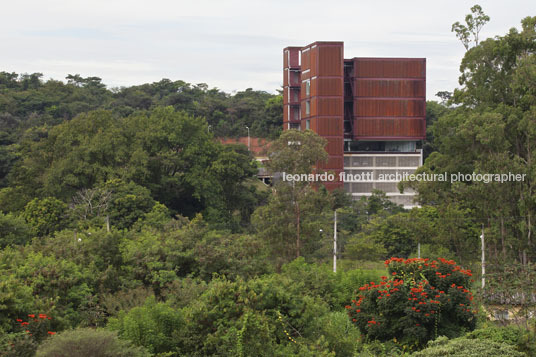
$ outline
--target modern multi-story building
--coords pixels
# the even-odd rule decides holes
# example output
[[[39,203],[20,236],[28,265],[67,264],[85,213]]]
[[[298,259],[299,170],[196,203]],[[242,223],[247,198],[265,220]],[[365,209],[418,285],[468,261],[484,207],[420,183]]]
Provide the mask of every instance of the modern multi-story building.
[[[408,208],[414,206],[412,191],[399,192],[397,185],[401,176],[412,173],[422,164],[422,150],[418,148],[425,137],[426,87],[426,58],[360,58],[344,59],[344,42],[315,42],[303,47],[288,47],[284,49],[284,98],[284,129],[310,129],[327,139],[328,162],[318,168],[335,173],[336,181],[324,183],[328,189],[342,187],[355,197],[368,196],[375,189],[384,191],[391,200]],[[341,171],[356,178],[368,173],[367,180],[339,181]]]

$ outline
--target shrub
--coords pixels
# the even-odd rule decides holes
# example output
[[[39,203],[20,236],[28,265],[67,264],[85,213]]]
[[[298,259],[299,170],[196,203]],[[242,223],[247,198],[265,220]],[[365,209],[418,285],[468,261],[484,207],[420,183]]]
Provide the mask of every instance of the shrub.
[[[378,284],[373,281],[359,288],[360,293],[351,305],[346,306],[350,317],[364,335],[370,340],[386,341],[396,339],[406,349],[413,349],[440,335],[457,336],[466,330],[471,330],[475,328],[476,319],[471,308],[472,294],[467,288],[471,274],[469,270],[462,270],[454,261],[421,259],[410,259],[392,258],[386,261],[390,278],[384,276]]]
[[[282,275],[292,280],[293,287],[303,294],[319,297],[328,303],[333,308],[343,308],[347,303],[351,299],[357,294],[357,287],[371,281],[379,279],[382,274],[375,271],[355,269],[344,271],[340,269],[337,273],[333,273],[331,266],[311,264],[306,263],[303,257],[300,257],[282,267]]]
[[[67,205],[61,201],[53,197],[46,197],[48,198],[40,199],[36,198],[29,202],[24,209],[23,216],[30,225],[33,226],[38,236],[42,236],[47,235],[64,228],[67,222],[65,217],[66,213]]]
[[[17,333],[12,333],[0,335],[0,357],[31,357],[35,356],[35,353],[38,346],[34,339],[28,333],[24,332],[15,332]]]
[[[22,357],[26,356],[31,357],[35,355],[35,352],[39,343],[48,337],[57,334],[53,331],[51,317],[41,313],[39,314],[29,314],[23,318],[19,318],[15,319],[15,331],[17,332],[6,334],[0,338],[0,357],[6,357],[10,356]]]
[[[17,216],[10,213],[4,214],[0,212],[0,248],[3,248],[9,245],[23,245],[27,243],[32,237],[32,230],[29,224],[27,224],[23,218]]]
[[[348,319],[343,310],[339,312],[331,312],[318,318],[316,322],[320,333],[325,339],[330,350],[334,351],[337,356],[353,356],[360,347],[361,334],[357,328]]]
[[[339,320],[333,322],[337,326],[327,326],[325,316],[329,315],[329,307],[321,298],[308,295],[289,278],[281,275],[273,274],[245,282],[240,279],[233,281],[222,278],[214,278],[199,298],[183,309],[186,322],[185,335],[180,337],[184,339],[184,349],[180,351],[187,356],[239,356],[242,352],[245,357],[249,355],[262,356],[286,356],[290,355],[311,356],[329,355],[331,349],[335,349],[336,342],[331,345],[336,329],[345,327]]]
[[[82,357],[143,357],[150,355],[140,347],[134,347],[128,341],[120,340],[114,332],[103,330],[96,330],[88,328],[78,329],[65,331],[50,338],[40,345],[36,354],[37,357],[69,357],[73,356]]]
[[[152,353],[158,353],[176,351],[178,347],[178,340],[173,338],[173,334],[182,328],[184,324],[181,313],[164,303],[157,303],[154,297],[150,296],[143,306],[134,308],[127,312],[120,312],[119,317],[110,319],[109,326],[112,330],[117,330],[120,336],[131,341],[138,346],[143,346]]]
[[[500,343],[485,339],[475,339],[459,338],[451,340],[444,336],[442,336],[434,341],[430,341],[427,348],[413,354],[411,356],[434,357],[450,356],[457,357],[480,357],[484,356],[489,357],[519,357],[526,355],[515,350],[512,346],[505,343]]]
[[[487,339],[495,342],[508,344],[514,346],[518,351],[527,353],[530,356],[536,356],[536,337],[534,332],[519,327],[511,326],[502,327],[496,326],[490,326],[484,328],[478,329],[468,333],[465,337],[469,339]]]

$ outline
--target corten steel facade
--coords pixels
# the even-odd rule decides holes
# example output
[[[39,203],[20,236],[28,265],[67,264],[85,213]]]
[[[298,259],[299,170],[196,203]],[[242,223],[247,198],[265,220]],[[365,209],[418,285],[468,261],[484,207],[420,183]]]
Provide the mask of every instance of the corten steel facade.
[[[370,195],[373,189],[385,191],[392,200],[407,207],[413,206],[412,199],[414,192],[400,194],[396,188],[397,180],[385,181],[379,179],[381,174],[413,172],[422,162],[422,151],[416,148],[425,137],[426,87],[426,58],[362,58],[344,59],[344,42],[315,42],[303,47],[288,47],[284,49],[284,98],[284,129],[311,129],[329,141],[326,148],[330,160],[319,168],[336,173],[337,179],[342,171],[351,174],[370,172],[374,179],[370,182],[351,183],[338,181],[325,184],[328,189],[343,187],[355,197]]]

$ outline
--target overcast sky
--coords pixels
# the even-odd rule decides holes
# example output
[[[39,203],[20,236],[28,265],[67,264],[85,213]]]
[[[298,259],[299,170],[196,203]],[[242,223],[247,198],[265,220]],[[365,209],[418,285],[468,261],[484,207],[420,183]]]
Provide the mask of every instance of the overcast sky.
[[[45,78],[64,79],[67,74],[101,77],[108,87],[125,86],[157,81],[163,78],[206,84],[231,92],[249,88],[274,92],[282,85],[282,49],[287,46],[301,46],[316,41],[345,41],[345,58],[360,57],[427,57],[427,97],[432,100],[437,91],[454,89],[457,84],[459,64],[464,52],[463,46],[450,31],[452,23],[463,20],[472,5],[479,3],[492,20],[482,29],[481,38],[503,35],[512,27],[520,28],[520,20],[529,15],[536,16],[536,1],[522,0],[467,1],[463,0],[390,0],[376,1],[258,0],[159,0],[145,1],[123,0],[42,0],[30,1],[21,0],[4,2],[0,11],[0,71],[23,73],[42,72]]]

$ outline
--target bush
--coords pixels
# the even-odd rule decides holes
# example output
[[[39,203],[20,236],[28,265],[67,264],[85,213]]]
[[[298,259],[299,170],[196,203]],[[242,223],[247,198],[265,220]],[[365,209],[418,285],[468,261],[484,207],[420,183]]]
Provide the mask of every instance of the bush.
[[[38,346],[34,339],[28,333],[24,332],[13,333],[5,334],[0,336],[0,357],[31,357],[35,356],[35,353]]]
[[[444,336],[442,336],[434,341],[430,341],[427,348],[413,354],[411,356],[434,357],[450,356],[457,357],[480,357],[484,356],[489,357],[519,357],[526,355],[515,350],[512,346],[505,343],[500,343],[485,339],[477,339],[459,338],[451,340]]]
[[[327,326],[326,319],[329,313],[329,307],[321,298],[308,295],[288,277],[275,274],[243,282],[243,280],[231,281],[220,278],[214,278],[199,298],[183,309],[186,322],[185,335],[180,337],[184,339],[184,349],[180,352],[189,356],[237,356],[241,355],[274,356],[302,355],[307,356],[329,355],[330,351],[336,348],[338,341],[334,342],[333,334],[345,332],[335,330],[346,327],[338,320],[333,323],[337,326]],[[343,349],[348,348],[346,343]]]
[[[46,197],[48,198],[41,199],[35,198],[26,205],[23,214],[23,216],[30,225],[33,226],[38,236],[44,236],[60,230],[65,227],[67,223],[66,218],[66,213],[67,205],[61,201],[53,197]]]
[[[346,271],[340,270],[334,274],[331,266],[324,265],[310,264],[306,263],[303,257],[300,257],[282,267],[282,275],[291,279],[295,289],[301,291],[302,294],[319,297],[325,301],[333,308],[343,308],[350,299],[354,298],[357,294],[357,288],[367,282],[379,279],[381,274],[375,271],[356,269]]]
[[[117,330],[120,336],[131,341],[138,346],[143,346],[152,353],[175,352],[178,347],[178,340],[172,336],[184,326],[182,314],[178,311],[163,303],[157,303],[154,297],[149,297],[143,307],[136,307],[127,312],[120,312],[119,317],[110,319],[109,326],[112,330]]]
[[[320,316],[316,322],[318,326],[320,334],[324,337],[330,350],[335,352],[336,356],[352,356],[359,350],[360,346],[361,335],[358,329],[350,322],[345,313],[343,311],[339,312],[331,312],[325,316]]]
[[[473,330],[476,323],[475,312],[471,310],[472,293],[464,287],[468,286],[471,273],[462,269],[453,262],[442,259],[431,261],[427,259],[411,259],[391,258],[385,262],[391,278],[384,276],[379,284],[373,281],[359,288],[358,300],[353,300],[351,305],[346,306],[350,317],[367,339],[383,341],[398,339],[404,349],[413,349],[440,335],[455,337],[467,330]]]
[[[530,356],[536,356],[536,337],[534,332],[519,327],[511,326],[502,327],[494,326],[490,326],[484,328],[475,330],[467,334],[465,337],[469,339],[487,339],[495,342],[508,344],[514,346],[518,351],[523,352]]]
[[[148,352],[139,347],[133,347],[128,341],[120,340],[114,332],[103,330],[96,330],[88,328],[78,329],[65,331],[57,335],[53,336],[40,345],[36,353],[36,357],[69,357],[73,356],[82,357],[139,357],[149,356]]]
[[[23,245],[27,243],[32,237],[32,230],[29,224],[27,224],[23,218],[14,215],[10,213],[4,214],[0,212],[0,248],[3,248],[9,245]]]

